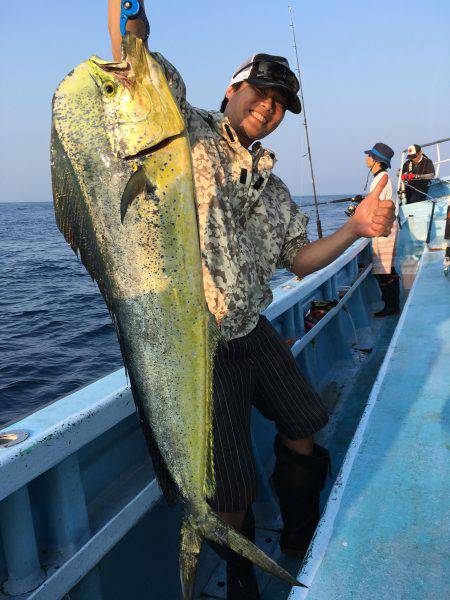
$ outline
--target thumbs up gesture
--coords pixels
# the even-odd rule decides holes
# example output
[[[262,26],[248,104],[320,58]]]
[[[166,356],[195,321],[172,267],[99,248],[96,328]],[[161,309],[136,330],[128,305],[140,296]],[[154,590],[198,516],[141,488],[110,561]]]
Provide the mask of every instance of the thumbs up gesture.
[[[355,235],[359,237],[375,237],[388,236],[395,220],[395,207],[392,200],[380,200],[380,195],[388,181],[388,177],[386,173],[374,189],[357,207],[354,216],[350,219]]]

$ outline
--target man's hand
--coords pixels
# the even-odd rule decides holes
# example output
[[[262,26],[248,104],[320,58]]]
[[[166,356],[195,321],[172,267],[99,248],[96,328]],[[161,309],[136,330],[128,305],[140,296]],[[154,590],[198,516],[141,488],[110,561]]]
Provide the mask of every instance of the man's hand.
[[[388,236],[395,220],[395,208],[394,203],[390,200],[379,200],[380,195],[387,183],[389,177],[385,174],[375,188],[357,207],[354,215],[350,220],[349,224],[351,224],[354,234],[358,237],[373,237]]]
[[[402,180],[405,181],[410,181],[414,179],[415,177],[416,176],[412,173],[404,173],[401,177]]]
[[[395,209],[392,200],[380,201],[379,197],[387,183],[388,178],[385,174],[374,190],[357,207],[354,215],[340,228],[329,236],[315,241],[300,249],[294,259],[291,270],[299,277],[303,277],[328,265],[339,256],[360,237],[376,237],[388,235],[395,219]]]

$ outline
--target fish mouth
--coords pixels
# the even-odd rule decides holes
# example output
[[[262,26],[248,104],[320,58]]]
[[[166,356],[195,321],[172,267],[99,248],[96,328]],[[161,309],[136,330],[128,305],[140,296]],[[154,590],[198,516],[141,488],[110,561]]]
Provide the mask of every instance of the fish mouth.
[[[89,61],[93,65],[99,70],[109,74],[123,84],[126,88],[131,89],[132,85],[133,72],[132,65],[125,59],[120,62],[113,62],[105,61],[96,56],[92,56]]]
[[[99,69],[112,75],[119,80],[128,87],[131,87],[130,77],[132,74],[132,65],[125,59],[119,62],[106,61],[96,56],[92,56],[89,60],[89,62],[96,66]]]
[[[92,56],[90,60],[92,62],[105,71],[122,72],[126,72],[131,70],[131,65],[125,58],[119,62],[113,61],[106,61],[96,56]]]
[[[138,159],[154,153],[169,145],[169,144],[178,139],[183,137],[186,131],[183,131],[178,134],[168,137],[154,145],[148,148],[141,150],[134,154],[127,155],[123,157],[125,160],[130,161]]]
[[[104,71],[112,74],[129,87],[131,84],[129,80],[134,74],[133,64],[137,67],[142,65],[143,46],[142,41],[138,39],[128,31],[122,39],[122,55],[120,61],[107,61],[102,59],[95,55],[90,58],[90,61],[99,68]]]

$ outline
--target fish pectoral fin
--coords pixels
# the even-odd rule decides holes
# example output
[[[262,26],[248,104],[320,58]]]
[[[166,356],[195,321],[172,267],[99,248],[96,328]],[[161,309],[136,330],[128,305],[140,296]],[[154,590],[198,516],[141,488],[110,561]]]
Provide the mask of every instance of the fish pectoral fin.
[[[141,194],[145,192],[152,194],[155,192],[155,188],[148,179],[145,174],[143,168],[138,168],[133,174],[129,180],[122,195],[120,211],[121,213],[121,221],[123,225],[128,208],[136,198]]]
[[[197,568],[198,560],[202,544],[203,538],[199,533],[198,534],[186,518],[182,522],[181,533],[180,558],[180,571],[183,600],[192,600],[194,593],[195,577]]]
[[[206,306],[205,308],[208,318],[208,334],[212,351],[214,354],[219,344],[226,345],[226,341],[222,334],[220,329],[217,323],[216,319],[212,313],[211,314]]]

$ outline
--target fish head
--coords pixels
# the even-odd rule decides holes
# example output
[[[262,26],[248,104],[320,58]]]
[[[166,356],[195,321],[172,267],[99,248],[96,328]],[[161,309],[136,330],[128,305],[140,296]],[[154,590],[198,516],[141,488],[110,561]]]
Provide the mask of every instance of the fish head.
[[[108,137],[113,153],[120,158],[130,158],[150,151],[155,147],[169,139],[182,133],[185,129],[184,121],[160,66],[147,49],[143,41],[128,32],[124,38],[122,48],[122,60],[118,62],[107,62],[93,55],[86,63],[91,77],[96,85],[98,99],[103,107],[105,132]]]

